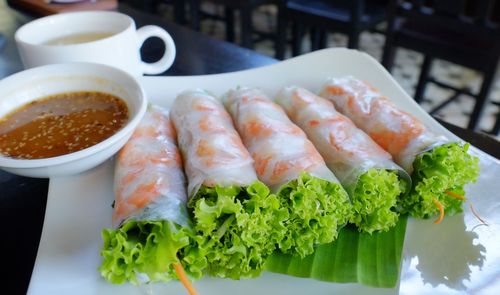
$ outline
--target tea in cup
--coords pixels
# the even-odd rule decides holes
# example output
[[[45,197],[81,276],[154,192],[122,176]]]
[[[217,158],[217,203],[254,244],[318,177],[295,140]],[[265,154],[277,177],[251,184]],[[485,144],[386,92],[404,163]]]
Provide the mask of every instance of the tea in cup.
[[[140,76],[144,74],[158,74],[167,70],[173,63],[176,53],[175,45],[170,35],[162,28],[150,25],[142,27],[137,30],[134,20],[128,16],[117,12],[101,11],[89,11],[57,14],[38,19],[23,26],[16,32],[15,38],[21,58],[25,68],[30,68],[48,64],[67,62],[91,62],[109,65],[123,70],[135,76]],[[140,48],[146,39],[152,37],[159,37],[165,44],[165,53],[161,59],[153,63],[146,63],[141,60],[140,53]]]

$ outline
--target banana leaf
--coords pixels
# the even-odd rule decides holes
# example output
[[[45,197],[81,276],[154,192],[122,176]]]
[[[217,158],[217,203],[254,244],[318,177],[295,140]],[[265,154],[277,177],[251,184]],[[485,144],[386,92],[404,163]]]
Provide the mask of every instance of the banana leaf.
[[[371,234],[361,233],[353,226],[346,226],[340,232],[338,237],[334,242],[318,246],[313,254],[303,258],[287,255],[277,252],[268,258],[266,265],[267,271],[305,278],[312,278],[323,281],[341,283],[358,283],[374,287],[389,288],[395,287],[398,281],[401,263],[401,258],[407,221],[407,216],[401,216],[396,226],[386,232],[379,232]]]

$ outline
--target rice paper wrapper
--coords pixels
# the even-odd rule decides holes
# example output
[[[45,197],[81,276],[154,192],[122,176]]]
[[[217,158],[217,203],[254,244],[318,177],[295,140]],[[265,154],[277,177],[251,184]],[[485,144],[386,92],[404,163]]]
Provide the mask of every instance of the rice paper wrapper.
[[[324,158],[327,165],[338,178],[348,193],[352,195],[360,176],[367,172],[371,168],[397,171],[399,177],[405,180],[408,186],[407,193],[411,184],[411,178],[404,170],[392,161],[392,156],[374,142],[368,135],[358,128],[350,119],[336,111],[332,103],[302,88],[294,86],[290,86],[282,89],[276,97],[276,102],[280,104],[293,121],[302,128]]]
[[[218,185],[224,187],[232,186],[245,187],[258,180],[253,165],[253,160],[241,141],[239,135],[234,128],[231,118],[220,102],[212,94],[200,89],[186,91],[180,94],[175,101],[171,110],[171,117],[176,129],[188,179],[188,194],[190,198],[196,195],[201,186],[214,187]]]
[[[275,192],[283,185],[298,178],[304,171],[315,177],[335,183],[339,182],[333,173],[329,170],[320,154],[302,130],[291,121],[281,107],[269,99],[263,92],[256,88],[249,88],[243,87],[228,92],[223,98],[224,104],[232,116],[245,145],[254,159],[258,177]]]
[[[278,198],[280,208],[284,209],[285,218],[282,223],[285,227],[284,236],[276,241],[277,248],[282,252],[304,257],[313,253],[316,246],[320,244],[330,243],[337,238],[339,229],[347,223],[352,213],[352,205],[347,193],[343,188],[333,173],[329,170],[321,156],[312,143],[300,128],[290,121],[282,108],[268,98],[260,90],[253,88],[240,88],[229,92],[222,99],[232,116],[236,126],[244,142],[255,161],[255,169],[260,180],[270,187]]]
[[[398,109],[396,105],[367,82],[349,76],[341,78],[329,78],[320,92],[321,96],[331,101],[337,110],[352,120],[357,126],[368,134],[371,138],[392,155],[394,160],[410,174],[413,170],[413,163],[417,155],[432,148],[450,142],[445,137],[436,135],[428,129],[414,116]]]
[[[169,118],[168,111],[156,106],[149,106],[146,113],[130,139],[121,150],[116,159],[114,183],[115,193],[115,200],[113,216],[113,226],[118,227],[128,220],[141,221],[157,221],[166,220],[174,222],[182,226],[188,226],[189,224],[186,206],[187,199],[186,182],[183,170],[181,157],[176,144],[175,132]]]
[[[189,90],[178,96],[172,107],[172,118],[178,133],[179,144],[184,157],[186,170],[189,181],[188,191],[191,198],[187,203],[193,218],[193,227],[196,232],[199,244],[207,263],[206,272],[212,276],[236,279],[256,277],[263,271],[266,259],[274,250],[276,241],[282,240],[285,230],[282,221],[286,216],[284,210],[279,207],[279,202],[276,196],[269,193],[269,189],[262,183],[258,181],[253,165],[253,161],[232,124],[231,118],[220,102],[213,96],[202,90]]]

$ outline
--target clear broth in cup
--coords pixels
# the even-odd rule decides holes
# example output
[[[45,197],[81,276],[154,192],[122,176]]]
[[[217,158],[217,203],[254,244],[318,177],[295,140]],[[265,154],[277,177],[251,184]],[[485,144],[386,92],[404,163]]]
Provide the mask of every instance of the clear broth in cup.
[[[87,33],[83,33],[64,36],[55,38],[50,40],[43,43],[45,45],[70,45],[90,42],[99,40],[107,38],[115,34],[114,33],[104,32],[91,32]]]

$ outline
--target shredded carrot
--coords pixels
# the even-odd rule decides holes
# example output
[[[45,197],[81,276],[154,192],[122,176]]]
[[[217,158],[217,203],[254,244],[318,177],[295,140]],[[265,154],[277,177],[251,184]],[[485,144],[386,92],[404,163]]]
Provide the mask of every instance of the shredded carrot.
[[[196,154],[200,157],[208,157],[213,158],[215,155],[217,151],[207,140],[203,139],[201,139],[198,143],[198,145],[196,150]]]
[[[474,216],[483,224],[488,226],[488,223],[487,223],[480,217],[478,213],[475,209],[472,204],[469,204],[471,210]]]
[[[209,105],[204,105],[201,103],[194,105],[194,109],[200,111],[207,111],[209,112],[214,111],[217,109],[213,106]]]
[[[334,95],[343,95],[345,94],[345,90],[340,86],[333,85],[329,85],[326,87],[326,91],[331,94]]]
[[[435,198],[433,200],[434,203],[438,208],[440,212],[440,214],[438,218],[434,221],[434,224],[438,224],[443,220],[444,216],[444,208],[442,204]]]
[[[310,126],[315,126],[319,125],[320,122],[316,120],[310,120],[309,123]]]
[[[461,195],[450,191],[447,191],[444,193],[451,197],[462,200],[463,201],[465,201],[465,197]]]
[[[173,266],[181,283],[183,284],[187,291],[189,295],[198,295],[197,291],[196,290],[187,277],[183,268],[180,262],[176,262],[178,263],[174,263]]]

